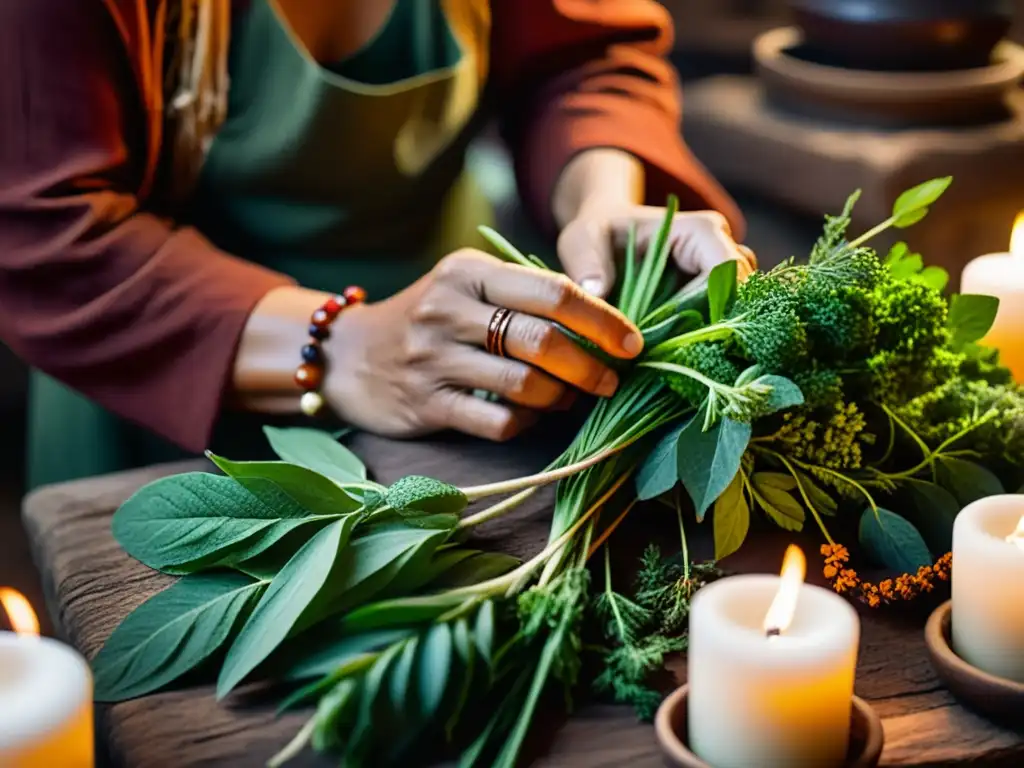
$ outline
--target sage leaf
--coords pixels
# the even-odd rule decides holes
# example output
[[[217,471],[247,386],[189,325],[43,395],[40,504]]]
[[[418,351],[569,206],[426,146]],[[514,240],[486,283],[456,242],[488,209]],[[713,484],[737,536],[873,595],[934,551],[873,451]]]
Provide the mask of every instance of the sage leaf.
[[[755,381],[760,384],[771,386],[771,393],[768,400],[765,415],[796,407],[804,404],[804,396],[798,385],[789,379],[778,375],[766,375],[758,377]]]
[[[927,212],[928,207],[935,203],[952,183],[952,177],[944,177],[930,180],[916,186],[902,193],[895,201],[892,212],[892,217],[895,221],[894,225],[898,227],[905,227],[920,220]]]
[[[387,628],[423,624],[433,621],[445,613],[465,602],[467,597],[441,593],[434,595],[404,597],[370,603],[356,609],[345,616],[341,625],[345,633],[357,633]]]
[[[254,495],[273,504],[278,500],[275,495],[266,496],[268,491],[272,494],[278,489],[292,498],[297,504],[315,515],[335,515],[353,512],[360,508],[360,489],[354,488],[349,493],[335,482],[320,474],[304,467],[286,462],[263,461],[245,462],[234,462],[207,451],[207,455],[225,474],[233,478]]]
[[[183,574],[235,563],[259,555],[298,527],[310,526],[309,535],[336,518],[313,515],[272,482],[266,481],[259,497],[231,478],[200,472],[191,472],[160,479],[142,488],[126,501],[114,514],[112,528],[114,537],[129,555],[151,568],[174,574]]]
[[[478,650],[489,667],[491,665],[495,618],[493,600],[486,600],[478,610],[474,626],[473,636]]]
[[[951,298],[949,306],[948,324],[952,333],[952,342],[955,348],[959,348],[967,344],[979,341],[987,334],[995,320],[999,306],[999,298],[977,294],[956,294]]]
[[[474,552],[470,549],[468,558],[461,560],[448,568],[438,576],[427,581],[433,589],[454,588],[475,585],[503,575],[517,567],[520,563],[519,559],[502,553],[482,552]]]
[[[795,485],[795,481],[791,476],[769,472],[758,472],[752,476],[751,481],[754,497],[767,514],[777,525],[785,530],[796,531],[802,530],[805,519],[805,509],[790,491]]]
[[[325,586],[354,525],[355,519],[350,515],[331,524],[320,531],[296,554],[273,580],[251,616],[228,651],[217,682],[217,696],[222,699],[263,662],[289,637],[307,609]]]
[[[939,483],[953,494],[961,505],[965,506],[981,498],[1005,493],[1000,480],[990,470],[976,463],[953,457],[939,456],[937,461],[936,472]]]
[[[750,511],[744,492],[742,472],[738,472],[724,492],[715,502],[713,519],[715,550],[715,560],[719,561],[732,554],[741,547],[748,533],[750,520]]]
[[[643,501],[653,499],[672,489],[679,480],[678,459],[678,446],[681,434],[688,424],[684,423],[671,429],[664,435],[650,452],[637,472],[636,485],[639,500]]]
[[[960,505],[956,498],[946,489],[934,483],[910,479],[905,481],[911,503],[905,517],[912,522],[921,534],[931,552],[937,553],[950,551],[952,544],[952,536],[954,521],[960,510]]]
[[[914,574],[921,567],[933,563],[931,553],[917,529],[906,519],[888,510],[880,508],[876,512],[869,508],[861,516],[859,528],[859,541],[871,557],[881,565],[896,571]]]
[[[708,508],[728,486],[737,473],[751,436],[751,426],[726,417],[722,418],[705,432],[703,428],[704,414],[699,412],[684,427],[679,436],[677,463],[678,476],[693,501],[698,521],[702,520]]]
[[[365,483],[367,479],[366,467],[355,454],[335,440],[329,433],[320,430],[305,428],[279,428],[264,426],[264,432],[273,450],[282,460],[305,467],[340,483]]]
[[[434,716],[444,696],[446,690],[451,664],[453,645],[450,626],[446,623],[433,624],[427,631],[420,649],[417,667],[418,677],[418,691],[424,720],[428,720]]]
[[[797,472],[796,476],[804,492],[817,512],[829,516],[834,516],[838,511],[838,504],[834,498],[827,492],[821,488],[811,476],[803,472]]]
[[[714,324],[719,322],[724,318],[734,301],[737,289],[737,264],[735,260],[728,260],[715,266],[711,271],[708,278],[707,293],[710,311],[710,323]]]
[[[385,497],[387,504],[402,514],[451,515],[461,513],[468,504],[468,499],[458,488],[432,478],[419,476],[408,476],[397,481],[388,488]]]
[[[416,631],[407,627],[392,627],[344,635],[341,623],[336,623],[314,637],[304,637],[291,640],[286,648],[290,653],[282,654],[287,660],[274,665],[275,676],[289,681],[300,681],[334,674],[346,664],[374,653],[392,644],[413,636]]]
[[[119,624],[92,662],[95,678],[94,699],[101,702],[121,701],[153,692],[173,682],[219,652],[246,619],[267,585],[240,574],[227,572],[192,576],[181,580],[145,601]]]
[[[403,643],[401,656],[396,663],[390,682],[390,693],[392,705],[397,712],[407,709],[410,705],[410,684],[417,656],[418,644],[418,636],[412,636]]]

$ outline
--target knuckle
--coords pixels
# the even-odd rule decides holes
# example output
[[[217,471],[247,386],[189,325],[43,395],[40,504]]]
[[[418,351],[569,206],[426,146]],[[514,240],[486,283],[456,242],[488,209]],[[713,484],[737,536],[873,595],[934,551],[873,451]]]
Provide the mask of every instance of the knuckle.
[[[403,363],[408,366],[420,365],[432,359],[435,353],[435,346],[426,334],[416,333],[407,333],[403,339],[400,352]]]
[[[500,383],[503,393],[511,395],[521,395],[529,389],[535,378],[536,374],[529,367],[522,365],[511,364],[504,367],[500,375],[501,380]]]
[[[561,275],[549,279],[543,280],[539,286],[540,298],[556,312],[569,306],[577,297],[577,286],[566,276]]]
[[[471,249],[465,248],[453,252],[444,257],[437,265],[434,270],[436,276],[443,281],[449,281],[464,276],[466,272],[476,260],[475,252]]]
[[[411,309],[410,318],[414,323],[425,324],[436,324],[449,319],[451,302],[444,297],[443,292],[435,289],[425,291]]]
[[[719,230],[728,233],[730,229],[727,218],[721,212],[713,210],[706,210],[697,214],[702,222],[708,227],[715,230]]]
[[[520,331],[520,336],[525,355],[531,359],[541,358],[548,354],[556,342],[557,329],[549,323],[531,318],[523,322]]]

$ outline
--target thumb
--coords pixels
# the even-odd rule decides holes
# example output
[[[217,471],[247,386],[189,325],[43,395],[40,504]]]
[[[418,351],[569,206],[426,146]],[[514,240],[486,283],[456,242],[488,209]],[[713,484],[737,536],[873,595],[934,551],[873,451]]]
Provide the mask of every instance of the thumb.
[[[577,218],[569,223],[560,233],[557,244],[557,252],[564,270],[569,277],[588,293],[603,299],[607,297],[615,281],[614,253],[610,225],[602,220],[586,218]]]

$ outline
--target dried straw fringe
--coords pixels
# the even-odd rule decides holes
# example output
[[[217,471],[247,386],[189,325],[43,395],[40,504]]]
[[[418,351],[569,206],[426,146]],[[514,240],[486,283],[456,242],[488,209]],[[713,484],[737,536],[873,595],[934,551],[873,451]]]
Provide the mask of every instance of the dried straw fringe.
[[[176,68],[169,73],[173,79],[167,109],[173,133],[171,150],[173,162],[172,196],[182,200],[193,186],[213,138],[226,118],[229,81],[227,59],[230,30],[230,0],[173,0],[178,3]]]

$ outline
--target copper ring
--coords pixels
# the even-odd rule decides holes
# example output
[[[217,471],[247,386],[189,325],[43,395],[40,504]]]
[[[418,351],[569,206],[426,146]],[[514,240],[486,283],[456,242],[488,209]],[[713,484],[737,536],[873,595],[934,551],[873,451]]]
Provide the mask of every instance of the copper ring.
[[[486,340],[486,351],[490,354],[506,358],[505,338],[510,322],[515,313],[510,309],[503,307],[498,307],[492,316],[488,325]]]

